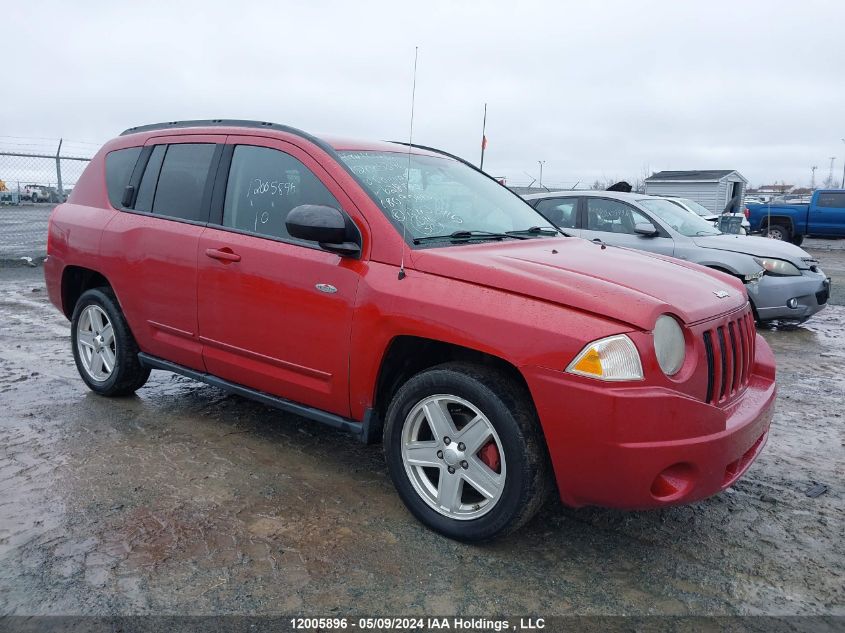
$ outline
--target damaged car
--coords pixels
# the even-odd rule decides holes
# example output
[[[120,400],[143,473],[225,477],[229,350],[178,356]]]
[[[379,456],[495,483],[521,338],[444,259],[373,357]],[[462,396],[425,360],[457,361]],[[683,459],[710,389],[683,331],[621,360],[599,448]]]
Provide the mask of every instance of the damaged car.
[[[825,307],[830,293],[830,279],[820,268],[817,260],[796,245],[754,236],[723,234],[707,220],[680,207],[666,198],[640,194],[603,191],[566,191],[528,195],[524,197],[541,214],[568,234],[612,245],[657,253],[696,263],[732,275],[745,284],[757,321],[800,324]]]

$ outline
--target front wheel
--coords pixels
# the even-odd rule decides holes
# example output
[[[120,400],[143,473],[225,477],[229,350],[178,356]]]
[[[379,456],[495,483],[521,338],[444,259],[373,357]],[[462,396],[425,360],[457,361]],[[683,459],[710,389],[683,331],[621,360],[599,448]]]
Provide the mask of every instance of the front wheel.
[[[384,433],[384,447],[389,473],[405,505],[425,525],[451,538],[464,541],[482,541],[511,532],[529,521],[545,500],[549,484],[548,460],[541,430],[530,398],[523,386],[501,373],[475,365],[452,363],[432,368],[414,376],[398,390],[389,406]]]
[[[804,235],[797,235],[792,237],[791,242],[793,244],[800,247],[804,240]]]
[[[132,394],[146,383],[151,371],[141,365],[137,355],[139,350],[115,296],[110,288],[95,288],[83,293],[76,304],[71,321],[71,337],[73,354],[80,376],[92,391],[105,396],[120,396]]]

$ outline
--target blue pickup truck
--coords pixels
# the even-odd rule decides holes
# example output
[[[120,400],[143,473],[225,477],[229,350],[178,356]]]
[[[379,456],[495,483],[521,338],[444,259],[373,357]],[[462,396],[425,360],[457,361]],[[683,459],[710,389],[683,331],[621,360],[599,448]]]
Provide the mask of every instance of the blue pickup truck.
[[[845,237],[845,190],[818,190],[813,193],[810,204],[791,204],[781,203],[759,204],[748,204],[748,218],[752,232],[762,232],[772,238],[791,242],[797,245],[801,244],[805,236],[809,235],[817,237]]]

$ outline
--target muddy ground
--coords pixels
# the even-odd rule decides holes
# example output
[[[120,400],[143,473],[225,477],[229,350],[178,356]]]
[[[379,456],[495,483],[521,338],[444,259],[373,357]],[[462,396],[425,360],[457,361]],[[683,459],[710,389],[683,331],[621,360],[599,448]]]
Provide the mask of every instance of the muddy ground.
[[[845,532],[843,528],[843,416],[845,409],[845,300],[845,243],[821,243],[813,250],[834,278],[835,303],[795,331],[763,331],[778,358],[780,393],[769,445],[744,478],[724,494],[692,506],[636,513],[591,509],[572,510],[552,501],[525,530],[487,546],[468,546],[446,540],[424,529],[403,507],[389,482],[379,446],[364,446],[335,431],[167,373],[157,372],[135,398],[103,399],[85,390],[71,359],[68,322],[47,302],[40,268],[0,268],[0,518],[0,614],[450,614],[845,614]],[[828,487],[819,497],[805,494],[817,482]]]

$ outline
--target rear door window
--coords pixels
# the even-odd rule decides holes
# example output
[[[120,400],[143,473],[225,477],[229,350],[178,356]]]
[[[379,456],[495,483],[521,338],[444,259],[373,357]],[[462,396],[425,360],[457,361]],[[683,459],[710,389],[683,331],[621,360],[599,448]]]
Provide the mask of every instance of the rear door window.
[[[569,197],[567,198],[549,198],[540,200],[535,207],[545,218],[557,226],[563,228],[575,228],[576,224],[578,204],[578,197]]]
[[[166,151],[156,187],[152,210],[154,214],[192,221],[207,221],[207,216],[202,204],[208,176],[216,145],[208,143],[199,144],[187,143],[169,145]]]
[[[135,211],[151,212],[160,170],[167,147],[166,145],[156,145],[149,158],[140,183],[139,188],[134,207]]]
[[[105,161],[107,190],[111,205],[116,208],[121,208],[124,191],[129,182],[134,168],[142,150],[141,146],[112,151],[107,155]]]

